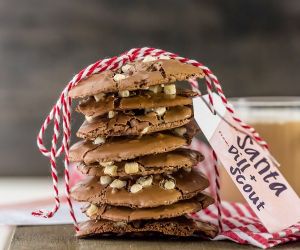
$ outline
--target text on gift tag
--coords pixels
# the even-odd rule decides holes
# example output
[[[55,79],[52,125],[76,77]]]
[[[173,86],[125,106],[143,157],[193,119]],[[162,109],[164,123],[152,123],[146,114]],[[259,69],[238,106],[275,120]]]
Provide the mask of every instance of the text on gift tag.
[[[248,203],[269,232],[276,232],[293,225],[300,221],[300,199],[292,188],[273,163],[268,154],[262,147],[255,142],[253,138],[232,119],[231,114],[227,111],[218,95],[213,94],[214,107],[218,114],[214,115],[207,106],[208,100],[208,96],[198,97],[193,99],[195,119],[204,134],[231,178]]]

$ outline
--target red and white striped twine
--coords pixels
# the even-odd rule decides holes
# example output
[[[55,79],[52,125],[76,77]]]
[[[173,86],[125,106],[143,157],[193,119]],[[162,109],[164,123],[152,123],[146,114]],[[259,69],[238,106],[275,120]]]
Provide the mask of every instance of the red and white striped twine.
[[[217,77],[213,74],[211,70],[198,61],[182,57],[176,54],[159,49],[144,47],[142,48],[134,48],[118,56],[97,61],[85,68],[75,75],[62,92],[56,103],[45,120],[41,128],[37,138],[37,144],[40,151],[43,155],[49,158],[53,183],[55,205],[51,211],[39,210],[31,213],[32,215],[50,218],[56,213],[59,208],[60,204],[58,185],[57,164],[56,159],[64,152],[64,162],[65,192],[69,208],[70,214],[73,220],[76,231],[79,230],[77,221],[74,212],[70,196],[69,175],[69,153],[71,130],[71,126],[70,122],[71,116],[71,99],[68,95],[69,91],[83,79],[88,77],[96,73],[102,72],[106,70],[114,70],[118,69],[128,62],[138,61],[149,55],[156,57],[159,56],[167,56],[173,59],[177,59],[181,62],[193,65],[202,69],[205,75],[205,79],[206,87],[209,98],[209,106],[214,113],[214,105],[212,96],[212,92],[216,90],[227,110],[232,114],[232,118],[242,127],[250,132],[255,140],[264,148],[268,149],[267,143],[261,138],[254,128],[242,122],[239,118],[235,116],[235,112],[225,96]],[[219,225],[222,230],[220,201],[219,190],[220,186],[219,181],[219,174],[217,166],[217,156],[214,152],[216,179],[216,192],[219,222]],[[43,141],[43,137],[46,130],[53,120],[53,133],[50,151],[46,148]],[[199,95],[201,95],[198,84],[195,80],[191,80],[190,83],[193,89],[197,91]],[[61,121],[62,117],[62,128],[60,127]]]

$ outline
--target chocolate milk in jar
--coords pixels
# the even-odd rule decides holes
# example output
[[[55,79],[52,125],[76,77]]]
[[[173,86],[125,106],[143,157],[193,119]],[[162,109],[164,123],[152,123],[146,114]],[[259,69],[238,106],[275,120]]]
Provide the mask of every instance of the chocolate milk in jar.
[[[247,97],[245,98],[233,98],[229,101],[234,105],[237,115],[245,122],[253,126],[267,142],[270,148],[271,154],[281,163],[280,171],[300,197],[300,97]],[[232,201],[244,201],[244,199],[229,177],[224,168],[221,168],[221,191],[222,199]]]

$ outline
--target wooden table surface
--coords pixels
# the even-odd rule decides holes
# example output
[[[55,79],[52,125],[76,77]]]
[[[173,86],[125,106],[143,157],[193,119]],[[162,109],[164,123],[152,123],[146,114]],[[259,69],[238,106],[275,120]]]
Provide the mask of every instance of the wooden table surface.
[[[21,226],[16,228],[10,247],[11,250],[15,250],[56,249],[78,249],[83,250],[87,249],[116,250],[122,249],[123,250],[160,250],[164,249],[181,250],[205,249],[210,250],[242,249],[249,250],[258,248],[250,246],[244,246],[225,241],[220,242],[192,240],[161,240],[157,239],[153,240],[142,240],[116,239],[118,238],[110,239],[90,239],[80,240],[75,238],[73,228],[71,225],[57,225],[53,226]],[[290,250],[300,249],[300,242],[296,242],[292,243],[289,243],[282,246],[273,248],[273,249]]]

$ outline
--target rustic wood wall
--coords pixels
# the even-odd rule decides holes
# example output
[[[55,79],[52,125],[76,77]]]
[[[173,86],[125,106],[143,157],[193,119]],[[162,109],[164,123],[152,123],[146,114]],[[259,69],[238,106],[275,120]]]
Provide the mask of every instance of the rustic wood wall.
[[[253,0],[243,1],[235,0],[221,1],[164,0],[141,1],[107,0],[103,1],[93,0],[88,1],[76,0],[22,0],[0,0],[0,7],[0,141],[0,175],[43,175],[49,172],[47,161],[38,152],[35,145],[35,138],[41,123],[67,81],[84,66],[100,58],[115,55],[132,47],[147,45],[166,49],[202,61],[213,69],[223,84],[228,96],[264,95],[300,95],[300,89],[300,14],[300,2],[296,0],[279,1]],[[73,122],[75,129],[80,122]]]

